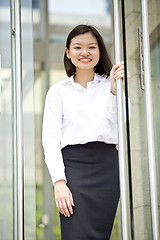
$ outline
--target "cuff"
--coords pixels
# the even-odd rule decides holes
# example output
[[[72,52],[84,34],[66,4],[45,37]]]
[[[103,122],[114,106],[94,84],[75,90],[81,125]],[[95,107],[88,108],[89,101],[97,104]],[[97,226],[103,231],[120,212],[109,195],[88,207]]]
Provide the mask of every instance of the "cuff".
[[[51,177],[53,184],[58,181],[61,180],[63,180],[67,183],[66,177],[64,171],[63,172],[59,173],[61,172],[54,173],[53,176],[51,173]]]

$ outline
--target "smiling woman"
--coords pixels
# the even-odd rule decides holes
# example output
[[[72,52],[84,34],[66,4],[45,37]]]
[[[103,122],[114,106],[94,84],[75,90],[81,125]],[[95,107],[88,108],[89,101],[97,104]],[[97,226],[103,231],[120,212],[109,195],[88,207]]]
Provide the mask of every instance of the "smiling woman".
[[[67,56],[68,52],[69,53],[73,46],[73,45],[78,43],[77,47],[76,45],[73,47],[77,48],[78,47],[77,51],[83,53],[81,54],[85,54],[81,51],[81,47],[86,48],[94,47],[98,55],[99,59],[95,66],[94,67],[94,71],[101,75],[105,75],[109,76],[110,75],[110,71],[112,67],[112,64],[101,36],[97,30],[91,26],[84,27],[87,25],[80,25],[78,26],[72,30],[68,36],[66,43],[66,50],[64,56],[64,61],[65,67],[67,74],[69,77],[73,75],[74,74],[76,69],[74,64],[72,64],[71,57]],[[83,45],[84,46],[80,46],[80,44]],[[93,44],[92,46],[89,44]],[[81,42],[76,42],[79,41]]]
[[[69,78],[56,84],[50,88],[47,94],[44,114],[43,127],[43,144],[45,152],[45,160],[53,181],[55,192],[55,201],[60,214],[62,240],[76,240],[81,239],[104,240],[109,240],[119,199],[119,185],[118,154],[116,148],[118,142],[117,129],[116,83],[116,79],[124,78],[124,69],[123,62],[113,67],[104,44],[102,37],[94,27],[86,25],[78,25],[68,35],[64,57],[65,68]]]
[[[66,52],[68,59],[71,59],[72,64],[76,66],[76,71],[80,68],[85,68],[84,64],[83,66],[79,65],[79,62],[86,63],[90,63],[92,64],[87,65],[87,69],[93,71],[94,66],[96,66],[99,60],[99,50],[98,43],[95,37],[90,33],[85,33],[85,34],[74,37],[71,41],[70,47],[68,50],[66,47]]]
[[[78,79],[79,73],[81,74],[85,74],[84,72],[88,71],[86,72],[91,76],[91,80],[90,78],[89,81],[93,80],[94,76],[94,68],[97,64],[99,61],[100,53],[98,43],[96,39],[93,34],[89,33],[84,33],[86,34],[82,34],[75,37],[71,40],[70,48],[68,50],[66,47],[66,52],[67,58],[71,60],[72,64],[76,67],[76,74],[74,79],[75,81],[80,83],[80,79]],[[83,82],[83,86],[86,87],[86,81],[84,84]]]

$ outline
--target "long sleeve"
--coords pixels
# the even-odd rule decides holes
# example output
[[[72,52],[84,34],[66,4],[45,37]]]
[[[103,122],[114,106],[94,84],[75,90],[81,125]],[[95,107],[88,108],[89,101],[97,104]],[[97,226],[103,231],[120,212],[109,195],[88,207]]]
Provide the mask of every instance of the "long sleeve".
[[[53,183],[59,180],[64,179],[66,182],[66,178],[64,170],[64,165],[61,150],[62,128],[62,102],[58,92],[52,87],[48,92],[46,98],[43,121],[42,141],[45,157],[45,161],[52,179]]]
[[[108,118],[111,122],[116,123],[117,123],[117,102],[116,95],[114,95],[111,93],[109,93],[108,108]],[[125,94],[123,91],[123,103],[124,119],[125,123],[126,121],[126,109],[125,100],[126,96],[125,98]],[[129,105],[129,119],[131,116],[131,107],[130,100],[128,97]]]
[[[116,99],[116,95],[113,95],[110,91],[109,95],[108,106],[108,118],[111,122],[116,123],[117,123],[117,106]]]

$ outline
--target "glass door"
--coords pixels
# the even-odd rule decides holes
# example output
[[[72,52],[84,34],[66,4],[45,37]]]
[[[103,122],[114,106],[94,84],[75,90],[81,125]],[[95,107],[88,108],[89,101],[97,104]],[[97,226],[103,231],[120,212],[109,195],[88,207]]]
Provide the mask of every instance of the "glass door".
[[[34,240],[36,239],[35,232],[36,227],[35,200],[35,164],[34,157],[35,153],[34,148],[34,132],[33,87],[33,53],[32,20],[32,1],[30,0],[26,2],[25,0],[20,1],[16,0],[0,0],[0,239],[15,240],[29,239]],[[18,95],[22,96],[21,100],[22,108],[22,125],[20,126],[18,119],[20,113],[17,107]],[[19,137],[18,132],[21,128],[22,145],[19,144],[18,137]],[[21,88],[18,88],[19,77],[17,73],[21,72]],[[21,23],[21,28],[18,29],[16,24],[18,16]],[[18,41],[21,45],[21,51],[17,54],[17,49]],[[21,194],[23,208],[20,208],[19,195]],[[18,153],[21,149],[22,157],[19,163]],[[20,7],[21,15],[18,10],[16,13],[16,10],[18,5]],[[21,225],[23,229],[23,233],[19,235]],[[21,163],[21,169],[17,166]],[[20,182],[19,174],[21,174],[21,180]],[[24,219],[19,218],[20,214]],[[19,190],[21,185],[21,193]]]
[[[12,89],[11,66],[11,47],[10,24],[10,0],[0,1],[0,56],[1,60],[0,73],[0,239],[13,239],[13,183],[12,179],[13,175],[12,171],[13,167],[12,160],[13,147],[12,142]]]
[[[41,125],[45,91],[46,91],[48,86],[66,78],[64,71],[62,62],[66,35],[76,24],[85,23],[93,25],[100,31],[103,36],[114,64],[113,51],[114,53],[113,34],[113,1],[108,0],[94,1],[77,1],[76,5],[74,1],[59,1],[55,0],[53,5],[53,1],[48,1],[48,5],[40,0],[40,8],[34,10],[35,21],[34,26],[35,61],[41,70],[35,70],[35,100],[36,106],[35,110],[36,120],[36,148],[40,151],[36,151],[37,173],[37,190],[46,194],[42,197],[37,197],[37,206],[41,205],[41,211],[37,218],[37,235],[39,239],[46,238],[53,235],[52,225],[54,225],[54,239],[60,239],[60,232],[58,214],[56,207],[54,205],[54,214],[53,218],[52,204],[48,204],[47,193],[51,192],[52,184],[43,162],[43,156],[40,139],[41,137]],[[125,13],[124,18],[126,31],[125,35],[126,39],[127,67],[130,75],[130,79],[128,83],[128,93],[131,103],[130,136],[130,148],[128,152],[128,157],[130,153],[131,165],[132,194],[133,206],[134,228],[132,228],[132,236],[127,239],[145,240],[149,240],[153,239],[153,228],[151,202],[150,171],[148,149],[149,149],[147,133],[148,129],[147,125],[146,88],[144,81],[143,47],[142,30],[142,9],[141,4],[144,0],[139,1],[125,0],[120,0],[118,4],[125,3]],[[160,167],[159,137],[160,133],[159,127],[160,117],[160,112],[158,107],[160,95],[159,96],[160,87],[159,80],[160,45],[159,27],[160,23],[160,3],[158,6],[158,0],[148,0],[148,6],[150,50],[152,99],[155,154],[157,173],[157,182],[158,198],[160,202],[160,179],[159,175]],[[122,240],[121,227],[123,224],[121,221],[119,208],[116,217],[111,239],[116,240]],[[41,49],[45,49],[45,55],[41,55]],[[127,224],[131,229],[131,223]],[[131,187],[127,182],[128,189]],[[42,93],[41,97],[38,92]],[[49,186],[48,190],[45,186]],[[126,154],[126,161],[128,159]]]
[[[149,23],[150,41],[151,61],[151,72],[152,82],[151,80],[152,86],[152,92],[153,112],[153,117],[154,133],[155,151],[155,155],[157,171],[157,184],[158,196],[159,216],[159,222],[160,220],[160,173],[159,175],[160,169],[160,147],[159,149],[160,143],[160,112],[159,108],[160,98],[160,50],[160,17],[159,13],[160,9],[160,5],[158,0],[155,0],[148,3],[149,15]]]
[[[160,34],[159,36],[160,17],[159,13],[160,7],[157,0],[146,1],[148,5],[148,13],[143,4],[145,1],[142,0],[142,7],[141,5],[141,1],[124,0],[123,2],[125,6],[125,15],[123,15],[125,22],[125,30],[126,44],[125,46],[128,71],[130,75],[130,79],[128,82],[128,93],[131,103],[130,135],[130,147],[131,165],[132,185],[134,228],[134,235],[131,239],[144,240],[158,239],[155,233],[155,226],[154,222],[156,217],[153,213],[157,213],[158,210],[154,193],[153,184],[154,177],[156,181],[155,190],[158,193],[158,200],[160,205],[160,181],[159,177],[160,165],[159,139],[160,131],[159,125],[160,117],[160,111],[158,106],[160,95],[159,93],[160,89],[159,67],[160,61]],[[147,57],[147,61],[149,60],[151,64],[151,101],[147,95],[148,93],[148,87],[146,83],[145,75],[149,68],[146,63],[146,51],[144,53],[146,37],[144,39],[144,32],[147,32],[144,28],[144,20],[145,14],[148,18],[149,52],[149,56]],[[155,146],[155,152],[150,143],[149,134],[153,135],[153,146]],[[150,119],[153,119],[153,132],[149,130]],[[153,165],[155,159],[157,178],[153,173]],[[150,103],[153,113],[148,111]],[[153,152],[153,155],[149,153]],[[151,155],[154,157],[151,159]]]
[[[109,0],[96,0],[92,1],[78,0],[79,1],[71,0],[67,1],[63,0],[62,1],[56,0],[55,1],[49,0],[47,5],[43,0],[39,1],[40,5],[38,9],[32,9],[35,17],[34,30],[34,41],[35,49],[34,47],[35,66],[41,66],[35,70],[35,95],[36,143],[36,148],[40,151],[36,151],[37,175],[36,173],[37,183],[37,206],[43,206],[37,210],[37,236],[39,240],[48,239],[57,239],[57,240],[61,239],[59,214],[54,201],[54,196],[52,196],[53,186],[47,169],[44,163],[43,151],[41,147],[41,129],[43,110],[44,100],[48,87],[58,82],[67,78],[65,71],[64,72],[63,58],[65,46],[65,42],[68,34],[77,24],[86,24],[93,25],[102,35],[110,55],[114,64],[114,48],[113,33],[111,1]],[[113,229],[111,239],[112,240],[120,239],[121,231],[119,221],[120,223],[120,215],[118,210]],[[40,20],[36,19],[36,13],[39,13]],[[43,60],[41,53],[43,48],[44,49]],[[54,207],[52,210],[52,204]]]
[[[151,85],[152,95],[153,117],[154,136],[155,150],[155,156],[157,175],[156,181],[157,185],[158,205],[158,218],[160,224],[160,174],[159,176],[160,168],[160,150],[159,146],[160,142],[160,128],[159,124],[160,120],[160,111],[159,107],[160,97],[160,67],[159,69],[160,63],[160,17],[159,13],[160,9],[160,5],[158,0],[154,0],[152,1],[148,1],[148,6],[149,28],[149,33],[150,47],[151,75]],[[160,225],[159,228],[160,230]]]

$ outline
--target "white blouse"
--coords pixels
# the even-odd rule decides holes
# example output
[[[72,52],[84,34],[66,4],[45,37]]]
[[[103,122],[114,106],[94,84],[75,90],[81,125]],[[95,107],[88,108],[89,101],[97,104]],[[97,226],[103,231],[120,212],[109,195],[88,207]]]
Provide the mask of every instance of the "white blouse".
[[[101,76],[97,74],[95,74],[94,80],[87,83],[87,89],[78,83],[74,82],[73,76],[63,81],[58,82],[50,88],[47,94],[46,99],[44,112],[42,141],[44,149],[45,161],[50,173],[53,183],[59,180],[63,179],[67,182],[64,170],[64,165],[61,150],[64,147],[68,145],[79,144],[84,144],[88,142],[99,141],[111,144],[118,144],[117,122],[116,96],[110,93],[110,79]]]

